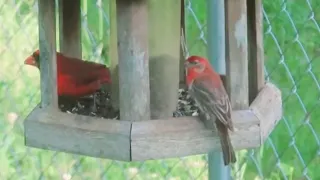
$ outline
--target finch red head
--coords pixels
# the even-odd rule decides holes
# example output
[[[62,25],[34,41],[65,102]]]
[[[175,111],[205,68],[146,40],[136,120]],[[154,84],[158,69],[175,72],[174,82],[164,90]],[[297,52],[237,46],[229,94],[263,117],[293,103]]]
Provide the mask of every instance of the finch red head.
[[[202,57],[198,56],[191,56],[185,61],[186,75],[186,82],[190,96],[194,99],[201,112],[203,114],[207,121],[212,122],[216,128],[220,137],[220,139],[225,165],[236,162],[235,153],[230,140],[228,129],[232,131],[234,130],[232,121],[231,120],[231,113],[232,109],[230,101],[222,82],[219,74],[217,74],[211,66],[208,60]]]

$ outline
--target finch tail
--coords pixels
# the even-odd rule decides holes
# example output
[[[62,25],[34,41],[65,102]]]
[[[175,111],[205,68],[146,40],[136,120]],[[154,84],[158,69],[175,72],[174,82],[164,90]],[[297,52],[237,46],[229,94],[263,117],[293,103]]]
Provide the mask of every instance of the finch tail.
[[[225,165],[229,165],[230,163],[234,163],[236,162],[236,158],[234,150],[229,136],[228,129],[224,124],[219,121],[216,121],[217,131],[218,129],[218,136],[219,134],[222,149],[224,162]]]

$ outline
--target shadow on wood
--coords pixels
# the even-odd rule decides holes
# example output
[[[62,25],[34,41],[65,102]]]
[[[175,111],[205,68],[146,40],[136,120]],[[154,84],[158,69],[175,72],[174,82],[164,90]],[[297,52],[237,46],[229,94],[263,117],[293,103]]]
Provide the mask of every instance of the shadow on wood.
[[[175,74],[178,67],[178,63],[177,63],[179,59],[167,54],[162,54],[162,55],[150,57],[149,61],[150,71],[150,95],[151,93],[150,99],[151,119],[158,119],[163,118],[172,117],[173,112],[175,111],[178,100],[178,74]]]

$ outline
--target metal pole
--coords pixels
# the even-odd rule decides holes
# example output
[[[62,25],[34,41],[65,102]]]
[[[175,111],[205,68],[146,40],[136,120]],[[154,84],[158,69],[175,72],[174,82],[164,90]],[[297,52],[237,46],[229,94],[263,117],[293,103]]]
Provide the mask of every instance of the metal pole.
[[[225,75],[226,74],[225,55],[225,11],[224,0],[207,0],[208,10],[207,23],[208,35],[207,39],[208,43],[208,58],[210,62],[216,71],[217,73]],[[230,170],[229,166],[225,166],[223,161],[222,152],[210,152],[208,155],[208,170],[209,180],[230,180]]]

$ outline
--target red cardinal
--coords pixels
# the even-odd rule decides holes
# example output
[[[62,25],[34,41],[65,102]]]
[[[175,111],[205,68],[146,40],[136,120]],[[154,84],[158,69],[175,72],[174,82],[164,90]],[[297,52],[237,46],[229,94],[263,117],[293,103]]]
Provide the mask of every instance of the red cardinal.
[[[80,97],[92,94],[101,88],[102,84],[111,84],[111,79],[109,69],[105,65],[87,61],[82,60],[75,58],[65,56],[61,53],[57,52],[56,57],[57,55],[57,67],[58,95],[61,96],[76,97]],[[37,50],[23,62],[26,64],[34,66],[40,68],[40,60],[39,55],[41,51]]]
[[[224,160],[225,165],[236,162],[235,152],[232,146],[228,132],[228,128],[232,131],[234,130],[232,121],[231,120],[231,112],[232,108],[227,94],[219,75],[214,70],[211,66],[208,60],[202,57],[196,56],[190,56],[185,63],[186,71],[186,83],[188,87],[190,96],[194,99],[200,110],[205,116],[208,121],[215,123],[215,127],[217,128],[220,139]]]

